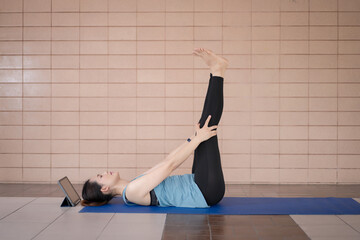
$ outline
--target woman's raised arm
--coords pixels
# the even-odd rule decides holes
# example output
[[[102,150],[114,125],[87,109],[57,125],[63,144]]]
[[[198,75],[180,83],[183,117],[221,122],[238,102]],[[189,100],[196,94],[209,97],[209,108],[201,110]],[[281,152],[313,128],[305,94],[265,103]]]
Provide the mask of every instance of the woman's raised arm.
[[[211,137],[216,135],[216,131],[211,131],[218,126],[207,127],[210,120],[210,115],[204,124],[203,128],[200,129],[199,125],[197,125],[197,133],[195,137],[191,141],[184,144],[182,146],[172,157],[160,164],[155,168],[150,171],[145,175],[131,182],[128,186],[126,191],[126,195],[129,201],[136,203],[136,199],[143,199],[146,195],[166,178],[179,166],[189,157],[201,142],[206,140]]]
[[[203,128],[200,129],[200,124],[199,122],[196,126],[196,135],[192,141],[190,142],[195,142],[196,146],[195,148],[187,147],[191,145],[186,145],[175,154],[170,160],[173,164],[174,168],[174,170],[182,164],[193,152],[200,143],[209,139],[217,134],[216,127],[217,129],[217,125],[216,125],[209,127],[208,126],[211,116],[210,114],[204,124]]]
[[[178,151],[173,157],[161,163],[145,175],[129,183],[126,190],[126,196],[129,201],[136,203],[140,202],[148,193],[158,185],[174,171],[179,165],[179,163],[185,161],[188,157],[197,147],[201,142],[196,136],[191,142],[188,142],[181,148]]]
[[[185,141],[179,146],[175,149],[170,152],[166,157],[164,160],[157,164],[156,165],[145,172],[143,173],[146,174],[147,174],[153,171],[162,165],[163,165],[170,159],[174,156],[175,156],[176,153],[186,145],[188,144],[188,142],[187,140]],[[190,140],[192,140],[194,139],[196,135],[194,133],[190,138]]]

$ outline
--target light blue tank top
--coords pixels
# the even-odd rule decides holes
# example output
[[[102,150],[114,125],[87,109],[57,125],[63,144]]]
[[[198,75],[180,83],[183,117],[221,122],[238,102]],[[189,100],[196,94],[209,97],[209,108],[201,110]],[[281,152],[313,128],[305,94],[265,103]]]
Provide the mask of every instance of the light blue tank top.
[[[208,208],[209,206],[206,201],[202,193],[197,185],[194,180],[194,174],[187,174],[183,175],[178,175],[170,176],[165,179],[157,186],[154,189],[156,196],[159,202],[159,207],[166,207],[173,206],[177,207],[200,208]],[[127,200],[125,194],[127,186],[123,190],[122,196],[124,201],[127,205],[137,205]],[[141,175],[132,180],[132,181],[142,176]]]

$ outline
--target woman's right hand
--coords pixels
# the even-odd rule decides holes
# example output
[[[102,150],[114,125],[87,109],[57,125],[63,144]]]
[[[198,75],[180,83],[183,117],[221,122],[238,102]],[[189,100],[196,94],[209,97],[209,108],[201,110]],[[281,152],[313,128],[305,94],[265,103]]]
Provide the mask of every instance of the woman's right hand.
[[[217,128],[218,126],[216,125],[209,127],[208,126],[211,116],[212,115],[209,115],[203,127],[201,129],[200,127],[200,123],[197,123],[196,126],[196,137],[198,137],[201,142],[205,141],[214,136],[217,135]],[[216,130],[213,130],[214,129]]]

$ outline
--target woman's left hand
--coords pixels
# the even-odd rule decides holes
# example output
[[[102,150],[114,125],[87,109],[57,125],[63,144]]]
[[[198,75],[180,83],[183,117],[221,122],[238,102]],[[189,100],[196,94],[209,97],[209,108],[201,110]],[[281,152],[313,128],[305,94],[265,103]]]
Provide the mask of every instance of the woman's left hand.
[[[217,135],[217,127],[219,126],[215,125],[210,127],[208,127],[208,125],[210,121],[211,115],[209,115],[203,127],[201,129],[200,127],[200,123],[197,123],[196,126],[196,137],[198,137],[199,138],[201,142],[205,141],[214,136]]]

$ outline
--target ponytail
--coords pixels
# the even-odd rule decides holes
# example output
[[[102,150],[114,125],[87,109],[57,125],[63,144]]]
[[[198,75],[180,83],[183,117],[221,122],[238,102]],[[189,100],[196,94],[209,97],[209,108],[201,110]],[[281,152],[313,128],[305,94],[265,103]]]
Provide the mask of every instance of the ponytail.
[[[81,202],[80,202],[82,206],[100,206],[104,205],[108,203],[108,201],[100,202],[93,202],[85,200],[81,200]]]

